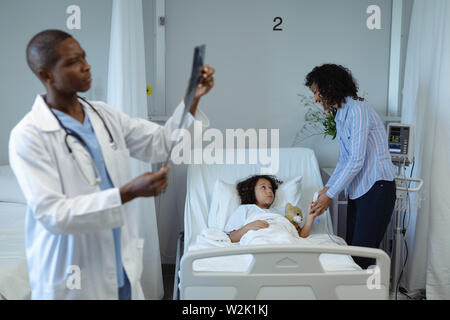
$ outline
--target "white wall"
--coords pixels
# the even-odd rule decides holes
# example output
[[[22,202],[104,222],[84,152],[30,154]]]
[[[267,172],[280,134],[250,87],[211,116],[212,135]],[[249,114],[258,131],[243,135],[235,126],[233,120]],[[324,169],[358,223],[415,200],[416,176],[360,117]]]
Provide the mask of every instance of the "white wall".
[[[167,53],[166,64],[166,100],[168,109],[172,111],[184,93],[192,57],[192,50],[195,44],[207,43],[206,61],[217,69],[216,88],[201,102],[208,112],[212,126],[223,130],[227,128],[280,128],[280,146],[285,147],[290,146],[297,131],[303,123],[304,110],[299,105],[298,93],[309,93],[308,89],[303,85],[305,76],[315,66],[328,62],[343,64],[351,69],[360,86],[360,93],[367,92],[368,99],[380,114],[384,115],[387,106],[390,36],[391,0],[332,0],[283,0],[279,1],[261,0],[189,0],[166,0],[167,25],[166,30]],[[368,6],[375,3],[380,6],[382,15],[382,30],[369,30],[366,25]],[[336,147],[331,143],[332,153],[321,151],[330,145],[322,142],[320,137],[313,145],[319,144],[317,151],[321,166],[333,166],[337,160]],[[283,17],[282,32],[273,32],[273,19],[278,16]]]
[[[0,82],[0,94],[2,98],[2,115],[0,119],[0,165],[8,164],[8,146],[9,134],[11,130],[31,108],[36,95],[44,92],[44,87],[29,69],[26,60],[25,50],[28,42],[35,34],[45,29],[54,28],[60,29],[73,35],[80,43],[87,53],[88,62],[92,65],[93,82],[91,90],[85,95],[91,99],[106,100],[107,76],[112,2],[108,0],[41,0],[37,1],[21,0],[1,0],[0,5],[0,40],[2,44],[0,64],[1,75]],[[72,4],[79,5],[81,9],[81,30],[68,30],[66,26],[66,19],[70,16],[66,12],[67,7]]]

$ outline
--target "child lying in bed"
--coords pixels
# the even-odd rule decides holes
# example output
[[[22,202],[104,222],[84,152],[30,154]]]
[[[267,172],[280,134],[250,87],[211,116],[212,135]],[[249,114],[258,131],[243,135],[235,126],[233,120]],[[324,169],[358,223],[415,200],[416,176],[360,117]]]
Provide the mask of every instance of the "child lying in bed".
[[[297,237],[305,238],[309,236],[316,215],[311,214],[311,210],[312,202],[310,203],[304,226],[295,231],[295,227],[284,217],[284,208],[275,208],[271,207],[274,201],[276,191],[280,182],[274,176],[260,175],[255,175],[241,182],[237,186],[237,190],[241,199],[241,204],[232,215],[225,228],[225,232],[229,234],[230,238],[233,243],[240,242],[243,237],[251,230],[259,230],[269,228],[273,222],[274,235],[278,238],[276,242],[281,243],[281,242],[290,243],[292,239],[280,239],[280,236],[288,238]],[[252,244],[257,244],[258,240],[253,234]]]

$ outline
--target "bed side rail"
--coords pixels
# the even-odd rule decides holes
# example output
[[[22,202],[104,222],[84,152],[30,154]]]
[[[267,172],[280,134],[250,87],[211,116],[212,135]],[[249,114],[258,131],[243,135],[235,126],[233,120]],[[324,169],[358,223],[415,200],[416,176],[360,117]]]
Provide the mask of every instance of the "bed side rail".
[[[327,299],[387,299],[389,295],[390,267],[390,257],[383,251],[378,249],[349,246],[308,246],[288,245],[278,246],[251,246],[211,249],[194,251],[186,253],[181,260],[180,299],[256,299],[263,298],[278,299],[294,298]],[[253,261],[246,272],[195,271],[193,267],[194,260],[236,255],[249,254],[253,255]],[[345,271],[325,272],[320,261],[321,254],[336,254],[372,258],[376,260],[376,267],[372,269],[352,271]],[[272,295],[278,290],[281,295]]]

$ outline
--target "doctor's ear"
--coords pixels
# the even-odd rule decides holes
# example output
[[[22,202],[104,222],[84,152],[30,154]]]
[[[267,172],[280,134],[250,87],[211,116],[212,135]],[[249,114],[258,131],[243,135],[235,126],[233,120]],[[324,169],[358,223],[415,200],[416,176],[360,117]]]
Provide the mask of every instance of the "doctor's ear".
[[[39,69],[38,74],[40,80],[44,83],[49,83],[53,82],[54,78],[53,74],[51,71],[44,69]]]

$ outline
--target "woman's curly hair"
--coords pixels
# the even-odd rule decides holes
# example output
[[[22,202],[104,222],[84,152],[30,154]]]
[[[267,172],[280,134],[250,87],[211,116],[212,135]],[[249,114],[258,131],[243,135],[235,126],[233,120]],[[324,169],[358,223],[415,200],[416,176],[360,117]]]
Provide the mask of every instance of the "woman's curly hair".
[[[238,183],[236,187],[241,200],[241,205],[250,204],[256,204],[255,187],[259,179],[264,179],[268,180],[271,184],[274,195],[275,196],[276,191],[279,185],[283,183],[274,176],[268,175],[255,175],[250,177],[245,180]]]
[[[332,64],[323,64],[325,65],[315,67],[306,77],[305,85],[310,88],[314,83],[317,85],[319,92],[325,101],[330,105],[338,104],[338,108],[340,108],[346,97],[352,97],[353,99],[363,101],[364,99],[357,96],[358,88],[356,80],[354,79],[350,70],[340,65]]]

